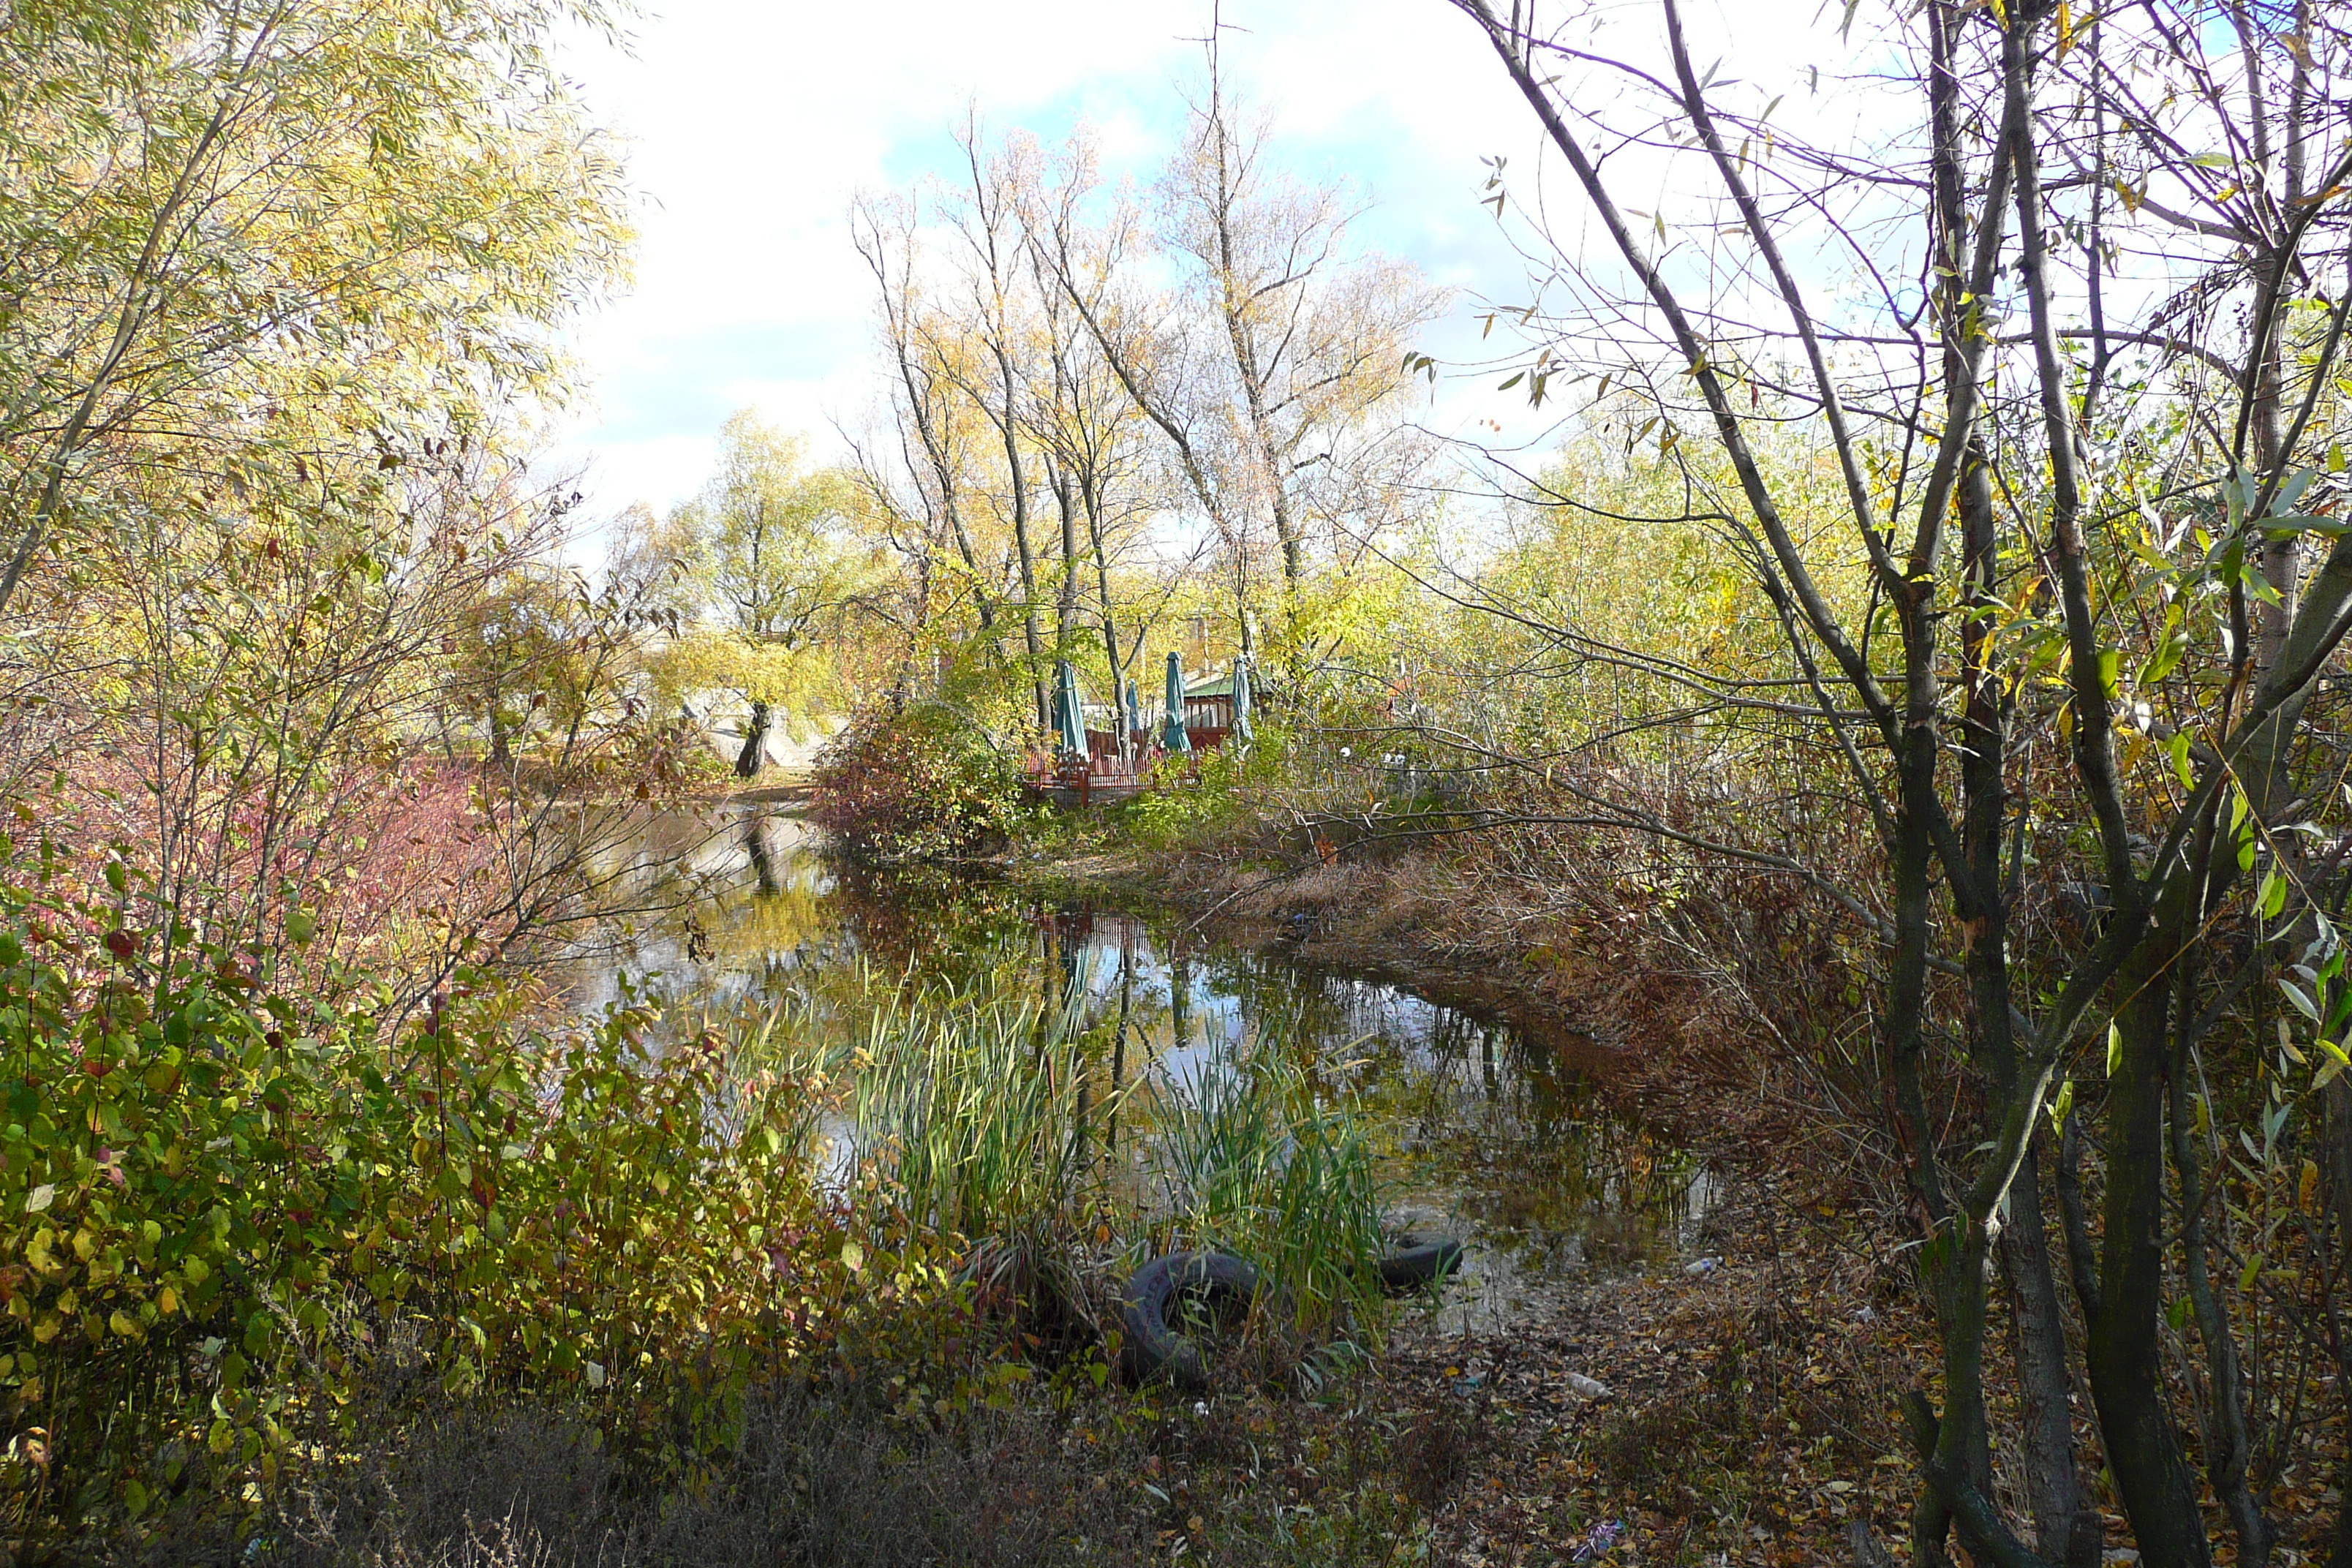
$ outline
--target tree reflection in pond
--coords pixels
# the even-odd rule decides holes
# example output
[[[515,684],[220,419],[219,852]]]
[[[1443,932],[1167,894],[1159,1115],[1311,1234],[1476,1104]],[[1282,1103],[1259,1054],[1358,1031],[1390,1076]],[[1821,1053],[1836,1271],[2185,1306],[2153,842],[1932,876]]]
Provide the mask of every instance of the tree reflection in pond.
[[[1123,1085],[1148,1094],[1192,1093],[1265,1041],[1279,1042],[1320,1096],[1362,1112],[1374,1138],[1394,1222],[1462,1233],[1493,1295],[1661,1262],[1691,1244],[1712,1186],[1695,1159],[1603,1106],[1591,1077],[1601,1058],[1576,1037],[1547,1040],[1393,984],[1223,947],[1188,933],[1181,920],[1035,905],[1004,881],[950,869],[881,870],[832,860],[805,824],[776,811],[733,807],[696,822],[652,821],[648,873],[675,879],[677,908],[582,946],[572,999],[583,1010],[602,1007],[627,980],[684,1021],[788,1000],[848,1032],[877,994],[923,978],[1026,991],[1048,1016],[1071,1005],[1084,1023],[1085,1105],[1110,1107],[1088,1150],[1130,1165],[1149,1159],[1150,1131],[1119,1113]],[[688,920],[701,930],[698,963],[687,954]]]

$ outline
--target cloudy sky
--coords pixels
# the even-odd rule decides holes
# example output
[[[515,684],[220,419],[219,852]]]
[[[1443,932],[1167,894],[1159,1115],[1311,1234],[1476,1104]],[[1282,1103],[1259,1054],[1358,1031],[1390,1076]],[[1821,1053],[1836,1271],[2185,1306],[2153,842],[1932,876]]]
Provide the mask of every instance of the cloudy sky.
[[[1185,95],[1202,83],[1202,45],[1216,0],[901,0],[890,5],[822,5],[793,0],[650,0],[625,50],[574,41],[562,59],[598,119],[622,135],[640,202],[636,287],[579,326],[575,347],[591,374],[591,395],[558,429],[558,461],[583,467],[600,516],[638,500],[668,506],[702,481],[722,417],[747,405],[829,447],[833,420],[857,426],[874,386],[869,283],[850,244],[845,213],[857,191],[896,191],[953,164],[952,127],[973,107],[998,131],[1022,126],[1048,142],[1091,123],[1112,173],[1149,178],[1183,128]],[[1443,0],[1222,0],[1225,74],[1273,110],[1282,160],[1302,176],[1349,179],[1372,202],[1357,234],[1462,292],[1465,301],[1422,346],[1447,361],[1480,353],[1472,300],[1524,297],[1523,263],[1480,203],[1485,157],[1507,156],[1520,196],[1539,157],[1534,121],[1476,31]],[[1693,36],[1730,50],[1726,16],[1743,16],[1740,58],[1799,49],[1818,34],[1819,0],[1741,0],[1734,8],[1697,0]],[[1512,437],[1537,439],[1542,424],[1480,373],[1447,384],[1422,417],[1449,434],[1492,418]],[[1580,216],[1551,229],[1572,246]]]
[[[898,189],[951,164],[951,128],[971,105],[995,128],[1024,127],[1051,142],[1083,121],[1095,127],[1112,171],[1147,177],[1181,132],[1187,90],[1198,85],[1213,0],[900,0],[886,6],[766,0],[653,0],[625,50],[576,43],[562,58],[593,111],[624,138],[641,203],[635,289],[580,324],[575,345],[592,377],[590,397],[558,429],[558,459],[585,466],[595,511],[608,516],[635,500],[664,507],[697,488],[725,416],[746,405],[828,447],[832,421],[856,424],[870,395],[869,288],[847,237],[846,207],[857,191]],[[1467,21],[1441,0],[1222,0],[1226,73],[1275,110],[1284,161],[1302,176],[1343,175],[1373,200],[1360,235],[1471,296],[1519,297],[1524,268],[1478,200],[1487,156],[1509,156],[1516,174],[1537,163],[1532,119]],[[1527,434],[1518,397],[1494,394],[1487,374],[1455,384],[1424,415],[1448,430],[1490,417]],[[1442,357],[1477,352],[1475,326],[1465,306],[1425,345]],[[1813,8],[1797,0],[1789,7],[1801,27]]]

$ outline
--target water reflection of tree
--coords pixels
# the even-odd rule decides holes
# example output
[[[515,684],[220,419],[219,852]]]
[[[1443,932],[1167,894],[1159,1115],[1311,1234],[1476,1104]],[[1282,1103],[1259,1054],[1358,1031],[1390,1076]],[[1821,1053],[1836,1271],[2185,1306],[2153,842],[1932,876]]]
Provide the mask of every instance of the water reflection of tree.
[[[1509,1028],[1386,986],[1213,946],[1165,923],[1033,901],[1004,881],[956,869],[883,868],[827,855],[812,841],[778,842],[763,817],[732,819],[731,866],[698,907],[709,963],[672,976],[683,1012],[769,1014],[785,1003],[814,1038],[854,1039],[875,1012],[921,982],[942,983],[960,1006],[1025,1005],[1083,1090],[1086,1151],[1127,1169],[1150,1161],[1150,1104],[1186,1074],[1234,1071],[1247,1053],[1268,1045],[1284,1051],[1321,1099],[1359,1108],[1412,1186],[1445,1193],[1488,1238],[1564,1262],[1576,1255],[1615,1263],[1652,1255],[1683,1218],[1696,1172],[1693,1161],[1605,1108],[1574,1061]],[[1074,1009],[1079,1026],[1065,1035],[1042,1027],[1042,1018]]]
[[[1024,948],[1034,952],[1034,933],[1023,896],[999,880],[952,868],[934,867],[882,867],[835,855],[826,860],[833,876],[830,913],[874,967],[905,973],[930,973],[955,979],[999,967]]]
[[[1670,1239],[1685,1215],[1698,1164],[1684,1152],[1662,1143],[1650,1130],[1606,1107],[1589,1075],[1563,1063],[1555,1052],[1519,1033],[1441,1011],[1426,1034],[1427,1069],[1398,1075],[1402,1110],[1416,1125],[1423,1158],[1442,1173],[1473,1177],[1461,1184],[1465,1210],[1489,1232],[1545,1254],[1557,1254],[1574,1244],[1592,1261],[1619,1265],[1647,1256]]]
[[[1236,1005],[1251,1041],[1276,1040],[1296,1052],[1321,1094],[1351,1100],[1381,1129],[1406,1168],[1453,1195],[1465,1215],[1494,1239],[1564,1260],[1572,1250],[1604,1265],[1635,1261],[1670,1243],[1690,1201],[1696,1162],[1601,1103],[1591,1079],[1549,1047],[1513,1029],[1373,982],[1325,973],[1251,954],[1218,953],[1196,963],[1179,950],[1171,955],[1171,1037],[1181,1046],[1193,1034],[1189,1017],[1202,991]]]

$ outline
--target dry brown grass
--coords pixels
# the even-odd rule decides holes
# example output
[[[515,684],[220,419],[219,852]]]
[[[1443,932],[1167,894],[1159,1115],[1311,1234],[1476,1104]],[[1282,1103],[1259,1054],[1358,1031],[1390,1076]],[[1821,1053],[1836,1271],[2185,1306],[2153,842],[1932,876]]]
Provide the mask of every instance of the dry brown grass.
[[[972,1412],[939,1426],[894,1419],[868,1390],[820,1394],[801,1390],[755,1400],[737,1448],[711,1465],[677,1471],[674,1457],[655,1456],[654,1468],[616,1457],[574,1414],[538,1404],[449,1409],[415,1422],[373,1451],[286,1494],[267,1539],[266,1561],[290,1568],[669,1568],[803,1564],[863,1568],[948,1564],[983,1568],[1067,1561],[1066,1541],[1117,1532],[1119,1520],[1088,1505],[1097,1494],[1065,1452],[1051,1415],[1034,1406]]]

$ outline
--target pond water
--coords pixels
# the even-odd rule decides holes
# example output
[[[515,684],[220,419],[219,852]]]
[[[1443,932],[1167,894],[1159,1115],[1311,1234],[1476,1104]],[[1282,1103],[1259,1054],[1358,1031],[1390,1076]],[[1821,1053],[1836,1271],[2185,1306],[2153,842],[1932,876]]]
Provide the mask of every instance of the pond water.
[[[1444,1317],[1449,1327],[1491,1326],[1526,1312],[1548,1293],[1593,1277],[1663,1267],[1694,1254],[1715,1188],[1700,1162],[1605,1107],[1594,1086],[1603,1058],[1576,1035],[1540,1038],[1475,1009],[1448,1005],[1379,979],[1224,946],[1198,935],[1179,914],[1046,906],[992,878],[864,871],[826,854],[821,835],[785,808],[732,805],[644,816],[614,849],[607,868],[649,914],[612,920],[568,967],[572,1006],[597,1012],[628,990],[685,1016],[806,996],[849,972],[962,980],[982,973],[1034,985],[1040,1000],[1116,1029],[1116,1075],[1154,1075],[1177,1089],[1220,1070],[1273,1030],[1303,1059],[1318,1092],[1356,1110],[1370,1131],[1392,1228],[1461,1237],[1470,1262]]]

